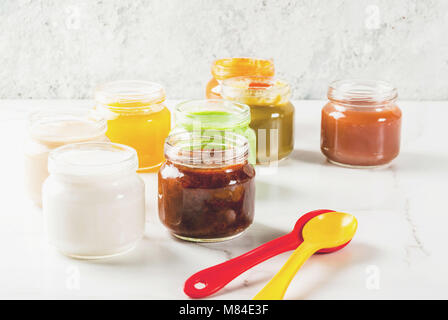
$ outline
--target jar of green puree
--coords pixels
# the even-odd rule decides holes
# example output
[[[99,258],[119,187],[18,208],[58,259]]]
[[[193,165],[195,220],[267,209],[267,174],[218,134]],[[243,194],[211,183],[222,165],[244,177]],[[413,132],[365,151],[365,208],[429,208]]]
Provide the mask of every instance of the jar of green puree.
[[[256,136],[254,130],[249,127],[251,119],[250,109],[248,105],[236,102],[219,99],[210,99],[206,100],[192,100],[180,103],[175,107],[174,118],[174,127],[171,133],[199,131],[203,132],[206,131],[209,136],[212,131],[221,132],[230,132],[239,134],[247,138],[249,145],[249,161],[252,165],[256,163]]]

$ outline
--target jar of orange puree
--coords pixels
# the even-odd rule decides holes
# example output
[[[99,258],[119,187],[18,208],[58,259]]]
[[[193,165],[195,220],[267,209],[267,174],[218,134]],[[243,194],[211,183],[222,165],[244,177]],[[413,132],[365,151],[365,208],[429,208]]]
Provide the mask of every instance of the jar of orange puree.
[[[133,147],[137,151],[139,166],[138,172],[156,172],[164,160],[164,142],[170,131],[171,121],[170,113],[163,103],[165,100],[165,91],[162,86],[156,83],[141,81],[115,81],[100,86],[96,89],[95,96],[95,107],[107,120],[107,130],[106,135],[113,142],[123,144]]]
[[[330,162],[343,166],[359,168],[364,167],[374,167],[386,165],[399,155],[402,113],[396,103],[397,95],[397,89],[389,83],[383,81],[354,79],[356,80],[341,80],[332,83],[328,90],[328,96],[329,102],[322,108],[321,133],[321,150]]]
[[[243,76],[257,76],[270,77],[274,76],[275,71],[274,68],[274,64],[272,60],[265,59],[247,58],[238,57],[236,58],[225,58],[216,60],[212,65],[211,72],[213,77],[206,86],[206,97],[209,99],[217,99],[221,98],[221,89],[220,85],[223,80],[234,77]]]

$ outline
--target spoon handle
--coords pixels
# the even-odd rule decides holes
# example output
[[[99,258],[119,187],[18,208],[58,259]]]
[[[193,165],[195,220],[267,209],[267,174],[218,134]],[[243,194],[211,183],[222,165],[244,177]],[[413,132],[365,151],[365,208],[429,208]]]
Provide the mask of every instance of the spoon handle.
[[[254,300],[282,300],[291,281],[300,268],[305,262],[308,258],[312,256],[318,249],[315,245],[311,245],[305,242],[303,242],[292,254],[284,265],[280,270],[270,281],[254,298]]]
[[[244,272],[254,266],[272,257],[287,251],[294,250],[299,244],[296,235],[290,233],[266,243],[244,254],[225,262],[203,270],[196,273],[186,280],[184,287],[185,294],[192,298],[201,298],[206,297],[218,291],[231,281]]]

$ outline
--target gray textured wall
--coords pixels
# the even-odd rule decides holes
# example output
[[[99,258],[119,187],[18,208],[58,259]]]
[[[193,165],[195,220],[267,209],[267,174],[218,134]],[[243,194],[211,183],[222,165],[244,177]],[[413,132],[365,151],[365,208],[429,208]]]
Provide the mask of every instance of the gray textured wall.
[[[444,0],[276,0],[52,0],[0,0],[0,98],[90,98],[95,84],[114,79],[147,79],[162,83],[167,89],[169,98],[186,98],[203,97],[204,86],[210,77],[210,64],[216,58],[230,56],[257,56],[274,58],[278,74],[291,82],[296,99],[324,99],[327,85],[331,80],[350,76],[382,78],[393,82],[398,88],[402,99],[448,99],[448,1]]]

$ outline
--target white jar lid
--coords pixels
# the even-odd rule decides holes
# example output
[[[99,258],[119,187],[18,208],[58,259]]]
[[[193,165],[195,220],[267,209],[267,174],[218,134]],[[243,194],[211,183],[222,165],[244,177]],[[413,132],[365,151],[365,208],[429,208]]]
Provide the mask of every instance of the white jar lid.
[[[137,171],[138,165],[138,160],[136,151],[132,148],[121,144],[106,142],[87,142],[85,143],[78,143],[66,145],[53,150],[49,153],[48,169],[51,174],[56,174],[76,176],[93,176],[113,174],[123,172]]]
[[[89,109],[79,108],[71,108],[63,107],[61,108],[40,110],[31,114],[29,118],[29,131],[32,138],[44,144],[57,145],[87,141],[97,139],[105,134],[107,127],[106,119]]]

